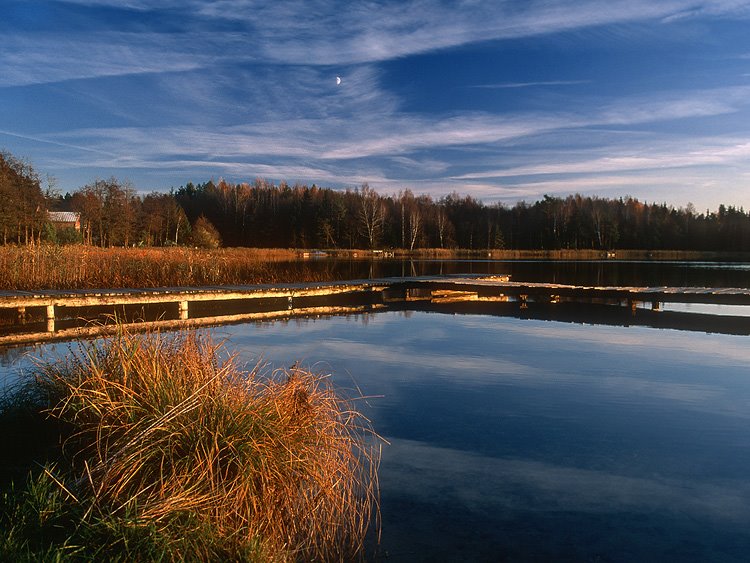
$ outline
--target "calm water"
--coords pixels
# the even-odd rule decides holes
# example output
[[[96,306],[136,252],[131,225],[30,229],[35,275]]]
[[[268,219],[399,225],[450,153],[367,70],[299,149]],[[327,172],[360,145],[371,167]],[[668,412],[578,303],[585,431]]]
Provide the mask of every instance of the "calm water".
[[[415,260],[411,261],[391,260],[311,260],[305,264],[330,279],[353,279],[408,276],[461,274],[509,274],[514,281],[543,282],[567,284],[625,286],[655,286],[750,287],[750,264],[741,262],[631,261],[604,260],[584,261],[516,260],[504,261],[488,260]]]
[[[378,397],[361,404],[379,432],[391,443],[384,450],[380,473],[383,531],[377,560],[400,561],[649,561],[746,561],[750,543],[750,346],[748,337],[631,327],[573,324],[502,317],[389,312],[368,315],[229,326],[214,331],[251,364],[261,357],[279,367],[297,362],[334,375],[336,384]],[[26,360],[6,357],[5,374],[14,373]]]

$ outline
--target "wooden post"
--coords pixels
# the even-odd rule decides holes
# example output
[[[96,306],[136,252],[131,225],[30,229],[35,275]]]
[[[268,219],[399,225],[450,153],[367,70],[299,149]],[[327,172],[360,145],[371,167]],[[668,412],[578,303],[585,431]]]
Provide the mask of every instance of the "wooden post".
[[[55,310],[54,305],[47,305],[46,308],[47,332],[55,332]]]
[[[188,307],[188,301],[180,301],[179,304],[179,316],[180,320],[188,320],[189,316]]]

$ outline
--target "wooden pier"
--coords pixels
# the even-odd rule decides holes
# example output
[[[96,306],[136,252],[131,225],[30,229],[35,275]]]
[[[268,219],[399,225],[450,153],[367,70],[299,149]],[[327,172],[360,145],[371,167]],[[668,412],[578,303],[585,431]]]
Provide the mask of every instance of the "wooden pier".
[[[510,281],[507,276],[426,276],[298,284],[58,291],[0,291],[0,313],[4,313],[6,327],[0,327],[0,345],[17,343],[92,336],[112,330],[113,324],[84,322],[102,314],[117,315],[126,308],[149,307],[151,318],[141,317],[139,326],[173,328],[296,316],[359,313],[389,308],[408,308],[421,301],[439,305],[474,301],[490,303],[511,302],[521,311],[531,303],[580,303],[617,305],[629,308],[634,314],[638,307],[658,311],[663,303],[693,303],[731,305],[750,305],[750,289],[740,288],[652,287],[604,287],[518,282]],[[120,314],[122,320],[128,314]]]

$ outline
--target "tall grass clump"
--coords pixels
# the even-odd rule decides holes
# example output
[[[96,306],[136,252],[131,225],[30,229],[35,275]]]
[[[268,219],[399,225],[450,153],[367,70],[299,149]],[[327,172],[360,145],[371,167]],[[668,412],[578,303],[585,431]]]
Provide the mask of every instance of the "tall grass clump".
[[[105,343],[83,345],[79,352],[61,362],[41,366],[36,382],[48,414],[66,429],[59,462],[30,479],[21,500],[36,515],[44,512],[64,530],[74,522],[70,535],[53,545],[36,542],[38,553],[89,558],[135,560],[243,560],[276,561],[350,559],[360,553],[372,514],[377,510],[377,446],[369,422],[335,392],[327,378],[296,368],[264,375],[258,367],[247,373],[205,334],[188,333],[170,337],[155,333],[144,336],[123,332]],[[40,527],[25,521],[22,510],[11,525],[16,538]],[[58,504],[43,508],[49,498]]]

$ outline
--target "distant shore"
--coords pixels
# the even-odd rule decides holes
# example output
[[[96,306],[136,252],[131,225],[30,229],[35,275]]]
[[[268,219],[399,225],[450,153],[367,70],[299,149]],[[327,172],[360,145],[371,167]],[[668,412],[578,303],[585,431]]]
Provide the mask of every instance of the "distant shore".
[[[620,250],[576,249],[536,250],[492,249],[473,250],[465,249],[420,249],[411,251],[403,249],[383,250],[345,250],[335,249],[320,251],[328,256],[342,258],[367,258],[380,257],[401,259],[418,258],[451,259],[470,258],[468,259],[486,258],[497,260],[625,260],[682,261],[750,261],[750,253],[740,252],[675,250],[650,250],[626,249]],[[295,251],[297,255],[314,255],[314,251],[301,251]]]

